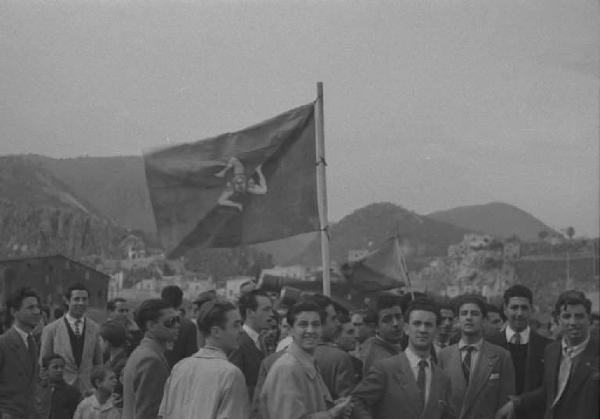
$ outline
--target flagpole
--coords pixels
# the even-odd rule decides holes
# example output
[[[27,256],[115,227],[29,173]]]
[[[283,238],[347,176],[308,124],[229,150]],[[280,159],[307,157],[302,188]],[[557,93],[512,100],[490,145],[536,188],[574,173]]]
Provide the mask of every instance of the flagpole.
[[[316,142],[317,164],[317,191],[319,212],[320,224],[321,246],[323,277],[323,294],[327,296],[331,296],[330,273],[329,239],[328,230],[327,200],[326,185],[326,166],[324,142],[324,115],[323,86],[323,82],[317,82],[317,99],[315,109]]]

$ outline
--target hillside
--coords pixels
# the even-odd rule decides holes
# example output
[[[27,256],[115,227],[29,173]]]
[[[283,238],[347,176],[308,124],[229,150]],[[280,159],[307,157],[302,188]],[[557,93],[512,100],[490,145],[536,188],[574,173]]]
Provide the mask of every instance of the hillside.
[[[418,249],[418,254],[422,256],[441,256],[446,255],[448,246],[461,241],[468,230],[418,215],[392,203],[374,203],[355,211],[330,227],[330,235],[331,239],[330,248],[331,259],[340,262],[346,261],[349,249],[367,249],[370,244],[375,246],[379,245],[391,236],[397,233],[408,238]],[[312,265],[320,265],[320,242],[316,238],[302,254],[293,260],[294,262]]]
[[[538,235],[540,231],[546,231],[551,234],[556,232],[548,226],[530,214],[514,206],[499,202],[494,202],[482,205],[463,206],[443,211],[434,212],[427,215],[427,217],[473,231],[485,233],[501,238],[507,238],[515,234],[522,240],[529,241],[538,240]]]

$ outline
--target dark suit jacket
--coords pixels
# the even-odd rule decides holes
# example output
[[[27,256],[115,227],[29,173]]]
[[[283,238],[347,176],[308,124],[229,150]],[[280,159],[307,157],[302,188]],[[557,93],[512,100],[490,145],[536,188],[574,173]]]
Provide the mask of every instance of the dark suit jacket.
[[[510,353],[503,348],[485,341],[482,345],[478,360],[472,372],[470,381],[467,386],[462,369],[462,361],[458,343],[445,348],[440,352],[438,360],[440,366],[450,378],[452,392],[451,403],[452,410],[458,413],[458,419],[492,419],[499,408],[509,401],[509,396],[515,394],[515,386],[514,369]]]
[[[35,396],[36,413],[39,419],[72,419],[78,405],[81,400],[81,395],[78,389],[74,386],[69,385],[65,382],[60,383],[53,385],[46,381],[39,383]]]
[[[402,351],[400,347],[391,344],[376,336],[373,336],[365,341],[364,346],[363,376],[365,376],[372,365],[378,360],[387,358],[398,354]]]
[[[250,416],[251,419],[261,419],[260,411],[259,406],[260,402],[259,397],[264,383],[267,375],[271,367],[286,351],[282,350],[283,351],[276,352],[264,358],[260,365],[256,384],[252,398],[252,408]]]
[[[16,418],[27,418],[34,414],[33,398],[38,370],[36,359],[31,359],[26,346],[21,337],[14,328],[10,328],[7,332],[0,336],[0,414],[9,414]]]
[[[556,395],[558,384],[558,375],[562,351],[561,342],[557,341],[547,346],[544,354],[545,364],[543,386],[535,390],[521,395],[515,406],[517,414],[525,409],[539,409],[545,412],[544,419],[597,419],[599,415],[599,384],[600,380],[599,347],[598,338],[592,337],[583,353],[574,360],[575,364],[566,387],[560,399],[556,405],[552,406]]]
[[[352,397],[355,403],[352,414],[352,419],[395,419],[400,417],[404,419],[434,419],[454,417],[450,405],[450,382],[447,376],[433,363],[431,367],[432,376],[429,394],[425,407],[421,409],[416,380],[405,353],[400,354],[377,361],[353,392]]]
[[[262,361],[265,357],[264,353],[258,348],[254,342],[246,332],[242,331],[238,340],[239,348],[231,352],[228,357],[230,362],[237,366],[241,370],[245,377],[250,400],[252,400],[259,373],[260,366]]]
[[[190,356],[194,354],[198,351],[197,340],[197,332],[196,325],[187,318],[182,317],[179,334],[177,339],[174,343],[173,349],[165,352],[165,357],[167,360],[170,367],[171,368],[182,359]]]
[[[324,382],[328,389],[333,400],[346,396],[353,390],[356,384],[354,368],[351,356],[346,352],[329,344],[322,343],[317,346],[314,355],[315,362],[318,367]]]

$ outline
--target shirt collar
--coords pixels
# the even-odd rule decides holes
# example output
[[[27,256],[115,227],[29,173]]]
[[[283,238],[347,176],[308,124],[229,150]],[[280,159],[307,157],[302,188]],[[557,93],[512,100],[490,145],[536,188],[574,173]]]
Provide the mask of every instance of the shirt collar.
[[[418,365],[419,361],[423,360],[427,361],[429,367],[431,364],[431,357],[430,353],[426,358],[422,358],[415,354],[410,347],[407,347],[405,351],[404,352],[408,360],[411,367],[414,368],[418,368]]]
[[[529,325],[523,331],[519,332],[520,336],[520,340],[521,344],[528,344],[529,342],[530,334],[531,330]],[[511,343],[512,338],[517,332],[510,327],[510,325],[507,325],[505,329],[506,342]]]
[[[475,351],[480,351],[483,344],[483,338],[482,338],[476,343],[472,344],[468,344],[461,338],[458,344],[458,347],[461,352],[465,347],[469,346],[473,347]]]
[[[305,369],[311,378],[314,378],[317,374],[317,370],[314,362],[314,358],[308,353],[301,348],[293,341],[288,347],[286,351],[296,358],[300,362],[301,366]]]
[[[583,342],[578,345],[569,347],[565,338],[563,338],[561,342],[562,350],[563,354],[572,358],[576,357],[580,354],[585,350],[590,339],[590,335],[589,332],[587,338]]]
[[[200,348],[198,352],[192,356],[198,358],[206,358],[219,359],[228,360],[227,356],[224,351],[220,348],[213,346],[205,346]]]
[[[252,339],[256,346],[260,348],[259,337],[259,333],[257,332],[245,323],[244,323],[242,327],[248,336]]]
[[[20,336],[24,342],[26,347],[28,347],[28,341],[29,333],[28,333],[24,331],[14,324],[13,323],[13,327]]]
[[[95,394],[91,395],[93,396],[89,396],[92,398],[91,403],[92,408],[96,409],[97,410],[103,411],[111,409],[114,405],[114,401],[113,396],[110,396],[107,401],[103,404],[101,405],[98,400]]]
[[[79,319],[77,319],[72,316],[71,316],[69,312],[68,311],[65,315],[65,317],[69,323],[69,324],[73,326],[74,325],[76,321],[80,320],[81,322],[82,328],[85,324],[85,316],[83,316]]]

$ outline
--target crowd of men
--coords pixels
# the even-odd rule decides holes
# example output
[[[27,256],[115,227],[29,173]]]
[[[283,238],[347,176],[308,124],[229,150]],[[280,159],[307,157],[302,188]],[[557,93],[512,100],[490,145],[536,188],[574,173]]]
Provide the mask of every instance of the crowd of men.
[[[440,419],[598,419],[600,370],[597,320],[592,318],[591,303],[582,292],[571,290],[558,295],[554,309],[554,337],[536,330],[532,291],[521,285],[511,286],[504,294],[500,325],[491,314],[490,306],[478,295],[464,295],[443,304],[425,295],[382,293],[373,298],[367,311],[351,312],[324,295],[306,295],[287,307],[262,290],[246,289],[235,304],[208,291],[197,298],[189,320],[181,307],[183,293],[176,285],[163,288],[161,298],[145,300],[135,309],[134,322],[127,301],[118,298],[107,303],[108,319],[100,325],[87,316],[89,290],[77,283],[66,290],[64,314],[44,325],[40,296],[31,288],[20,288],[5,302],[11,319],[10,327],[0,336],[0,419],[158,419],[340,419]]]

